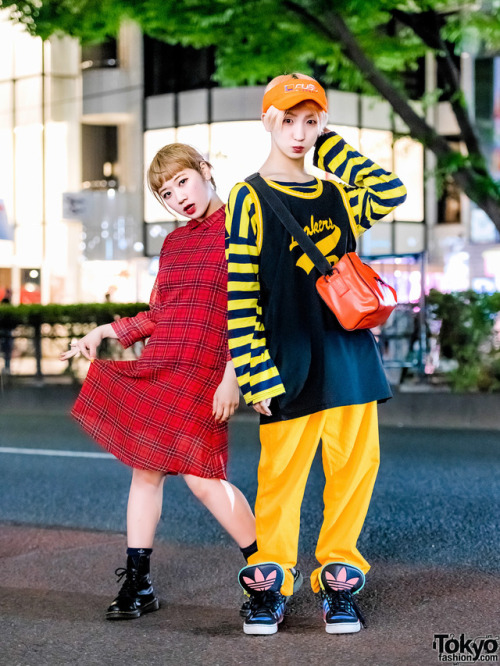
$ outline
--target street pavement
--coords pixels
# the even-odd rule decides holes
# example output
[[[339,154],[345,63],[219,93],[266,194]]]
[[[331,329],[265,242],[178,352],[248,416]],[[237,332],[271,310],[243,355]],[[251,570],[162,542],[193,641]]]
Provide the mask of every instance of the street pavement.
[[[113,570],[124,565],[125,516],[130,470],[101,452],[67,415],[76,390],[71,386],[5,393],[0,399],[0,560],[3,572],[0,587],[0,666],[124,664],[228,665],[237,664],[318,664],[392,666],[439,664],[439,653],[433,649],[434,633],[464,635],[464,639],[499,635],[500,582],[499,549],[500,488],[498,482],[500,446],[499,431],[382,427],[381,432],[382,464],[359,547],[373,565],[359,599],[370,626],[356,636],[330,636],[325,633],[318,603],[307,583],[290,605],[290,612],[278,634],[271,637],[244,637],[238,610],[242,598],[235,577],[243,562],[239,551],[203,507],[190,494],[181,478],[169,478],[165,486],[164,508],[152,561],[154,579],[162,604],[160,611],[131,622],[113,623],[104,621],[104,611],[118,590]],[[254,503],[258,454],[258,423],[252,412],[244,411],[232,421],[230,478]],[[315,567],[314,546],[321,522],[323,474],[319,452],[314,462],[304,498],[299,563],[306,575]]]

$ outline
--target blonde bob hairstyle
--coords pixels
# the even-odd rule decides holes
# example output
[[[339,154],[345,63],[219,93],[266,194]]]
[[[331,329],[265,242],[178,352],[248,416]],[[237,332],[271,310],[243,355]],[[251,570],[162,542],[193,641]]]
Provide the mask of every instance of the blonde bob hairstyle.
[[[173,143],[165,146],[157,152],[150,165],[147,172],[147,181],[148,187],[158,201],[165,206],[163,198],[159,195],[159,191],[165,181],[172,179],[176,174],[185,169],[192,169],[196,171],[205,178],[202,167],[205,165],[211,170],[212,166],[195,148],[186,144],[178,143]],[[210,181],[215,191],[216,185],[212,176]]]
[[[262,119],[265,128],[269,133],[281,127],[289,110],[280,110],[271,105],[265,114],[263,114]],[[318,135],[324,130],[328,121],[328,114],[324,111],[312,100],[307,100],[296,105],[302,108],[306,108],[314,112],[317,118],[318,126]],[[304,74],[298,73],[292,73],[278,76],[271,80],[265,88],[265,93],[280,82],[291,77],[299,79],[305,79],[313,81],[317,83],[314,78]]]

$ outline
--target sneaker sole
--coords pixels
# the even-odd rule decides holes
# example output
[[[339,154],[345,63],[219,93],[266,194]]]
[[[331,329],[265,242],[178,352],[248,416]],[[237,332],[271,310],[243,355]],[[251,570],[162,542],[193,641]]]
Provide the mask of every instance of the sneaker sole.
[[[140,617],[145,614],[159,610],[160,606],[159,600],[155,599],[143,608],[139,610],[128,612],[113,611],[113,612],[106,613],[106,619],[111,621],[124,620],[136,619]]]
[[[326,632],[330,634],[339,634],[356,633],[360,631],[361,625],[359,621],[356,623],[349,623],[327,624],[325,626]]]
[[[245,634],[250,635],[271,635],[277,633],[278,629],[277,623],[273,625],[249,625],[244,622],[243,629]]]

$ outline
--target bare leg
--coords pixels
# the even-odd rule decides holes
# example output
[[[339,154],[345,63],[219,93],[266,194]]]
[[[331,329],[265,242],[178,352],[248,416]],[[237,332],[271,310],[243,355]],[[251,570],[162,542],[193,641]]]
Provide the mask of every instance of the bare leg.
[[[133,473],[129,496],[127,511],[127,542],[129,548],[152,548],[157,525],[161,515],[163,498],[163,487],[165,476],[164,472],[145,470],[133,469]]]
[[[254,542],[256,538],[255,525],[255,518],[246,499],[239,489],[226,481],[219,479],[204,478],[191,475],[184,475],[184,479],[192,492],[198,498],[236,542],[240,548],[245,548]]]

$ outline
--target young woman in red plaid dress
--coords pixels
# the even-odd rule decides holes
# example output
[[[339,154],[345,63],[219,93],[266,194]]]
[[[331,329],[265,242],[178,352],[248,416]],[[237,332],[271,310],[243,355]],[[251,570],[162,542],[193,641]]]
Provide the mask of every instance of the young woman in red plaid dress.
[[[225,208],[215,191],[210,165],[196,150],[183,144],[171,144],[160,150],[152,161],[148,173],[148,183],[156,198],[175,212],[189,218],[188,223],[168,235],[161,250],[158,275],[152,292],[149,310],[96,328],[76,343],[61,358],[65,360],[80,352],[92,363],[72,413],[86,431],[102,446],[133,469],[127,512],[127,567],[116,572],[127,577],[118,596],[107,610],[107,619],[131,619],[160,608],[149,575],[149,561],[156,529],[162,511],[163,483],[167,474],[182,474],[189,487],[239,545],[245,557],[256,551],[254,516],[243,494],[226,480],[228,436],[227,423],[239,404],[239,390],[227,340],[227,268],[224,243]],[[105,361],[96,359],[96,349],[104,338],[115,338],[126,348],[139,340],[150,339],[138,361]]]

